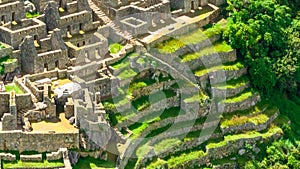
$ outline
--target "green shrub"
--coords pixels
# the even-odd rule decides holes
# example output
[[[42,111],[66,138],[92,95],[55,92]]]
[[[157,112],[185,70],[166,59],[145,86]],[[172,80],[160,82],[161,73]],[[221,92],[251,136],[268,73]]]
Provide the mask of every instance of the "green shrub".
[[[110,44],[109,47],[110,53],[115,54],[119,52],[121,49],[122,51],[123,46],[122,45],[117,43],[112,43],[114,44]]]

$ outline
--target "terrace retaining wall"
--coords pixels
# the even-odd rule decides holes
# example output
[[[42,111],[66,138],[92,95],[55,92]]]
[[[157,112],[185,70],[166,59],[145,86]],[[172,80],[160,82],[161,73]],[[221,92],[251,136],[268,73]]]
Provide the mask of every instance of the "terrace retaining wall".
[[[48,132],[40,133],[25,133],[21,131],[10,131],[8,132],[0,132],[0,150],[4,150],[19,151],[20,153],[26,151],[50,152],[52,152],[56,151],[62,147],[73,148],[79,148],[79,133],[46,133]]]

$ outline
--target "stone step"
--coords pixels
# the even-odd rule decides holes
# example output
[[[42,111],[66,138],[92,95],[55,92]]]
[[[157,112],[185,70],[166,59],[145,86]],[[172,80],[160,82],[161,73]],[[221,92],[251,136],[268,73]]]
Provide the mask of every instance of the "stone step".
[[[99,19],[103,20],[105,24],[107,24],[111,22],[112,22],[110,18],[106,16],[104,12],[102,12],[102,11],[92,0],[88,0],[88,3],[90,7],[93,11],[99,18]]]

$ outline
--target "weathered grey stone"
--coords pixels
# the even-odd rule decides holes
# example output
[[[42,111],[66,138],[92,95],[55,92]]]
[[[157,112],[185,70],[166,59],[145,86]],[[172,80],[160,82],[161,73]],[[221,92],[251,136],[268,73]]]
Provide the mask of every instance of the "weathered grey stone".
[[[68,151],[69,159],[72,166],[75,166],[73,165],[77,164],[78,161],[80,157],[80,154],[78,152],[74,151]]]
[[[23,161],[42,161],[42,154],[37,154],[33,155],[20,155],[20,160]]]
[[[239,155],[241,156],[245,154],[246,152],[246,150],[244,149],[240,149],[238,152]]]
[[[54,1],[49,1],[46,7],[44,12],[45,14],[45,22],[47,26],[47,30],[50,31],[56,28],[58,28],[59,24],[58,22],[60,17],[59,15],[58,6],[56,2]]]

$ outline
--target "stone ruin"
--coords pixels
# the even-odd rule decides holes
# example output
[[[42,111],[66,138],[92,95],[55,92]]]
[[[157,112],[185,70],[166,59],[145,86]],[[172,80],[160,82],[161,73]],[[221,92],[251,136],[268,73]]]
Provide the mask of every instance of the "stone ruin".
[[[154,34],[165,28],[169,31],[168,35],[183,34],[190,29],[194,29],[199,22],[204,25],[214,19],[214,17],[189,24],[186,24],[176,17],[201,9],[211,3],[220,5],[220,1],[194,0],[185,1],[169,0],[124,0],[120,1],[116,0],[50,0],[37,0],[27,1],[1,0],[0,5],[0,43],[6,47],[0,49],[0,59],[7,56],[15,62],[4,64],[5,70],[0,87],[0,150],[7,151],[11,150],[23,152],[30,151],[49,152],[45,157],[50,160],[68,159],[67,150],[62,148],[108,152],[105,158],[116,162],[120,155],[117,145],[126,143],[126,139],[117,128],[113,129],[106,119],[106,112],[101,102],[112,97],[112,89],[116,83],[122,83],[122,80],[115,76],[110,65],[119,61],[134,51],[144,51],[153,44],[164,40],[162,36],[157,39],[153,38]],[[33,124],[38,122],[57,119],[62,111],[64,116],[75,129],[70,132],[59,132],[54,130],[42,132],[34,131]],[[25,94],[20,94],[5,91],[5,84],[13,81]],[[109,53],[109,45],[112,41],[125,46],[116,54]],[[43,156],[39,155],[23,155],[19,158],[23,161],[41,161]],[[38,12],[39,16],[32,18],[26,18],[26,12],[34,13]],[[4,156],[12,160],[16,158],[6,153]],[[142,12],[146,15],[135,15]],[[65,167],[71,164],[66,162]],[[176,25],[181,25],[175,30]]]

